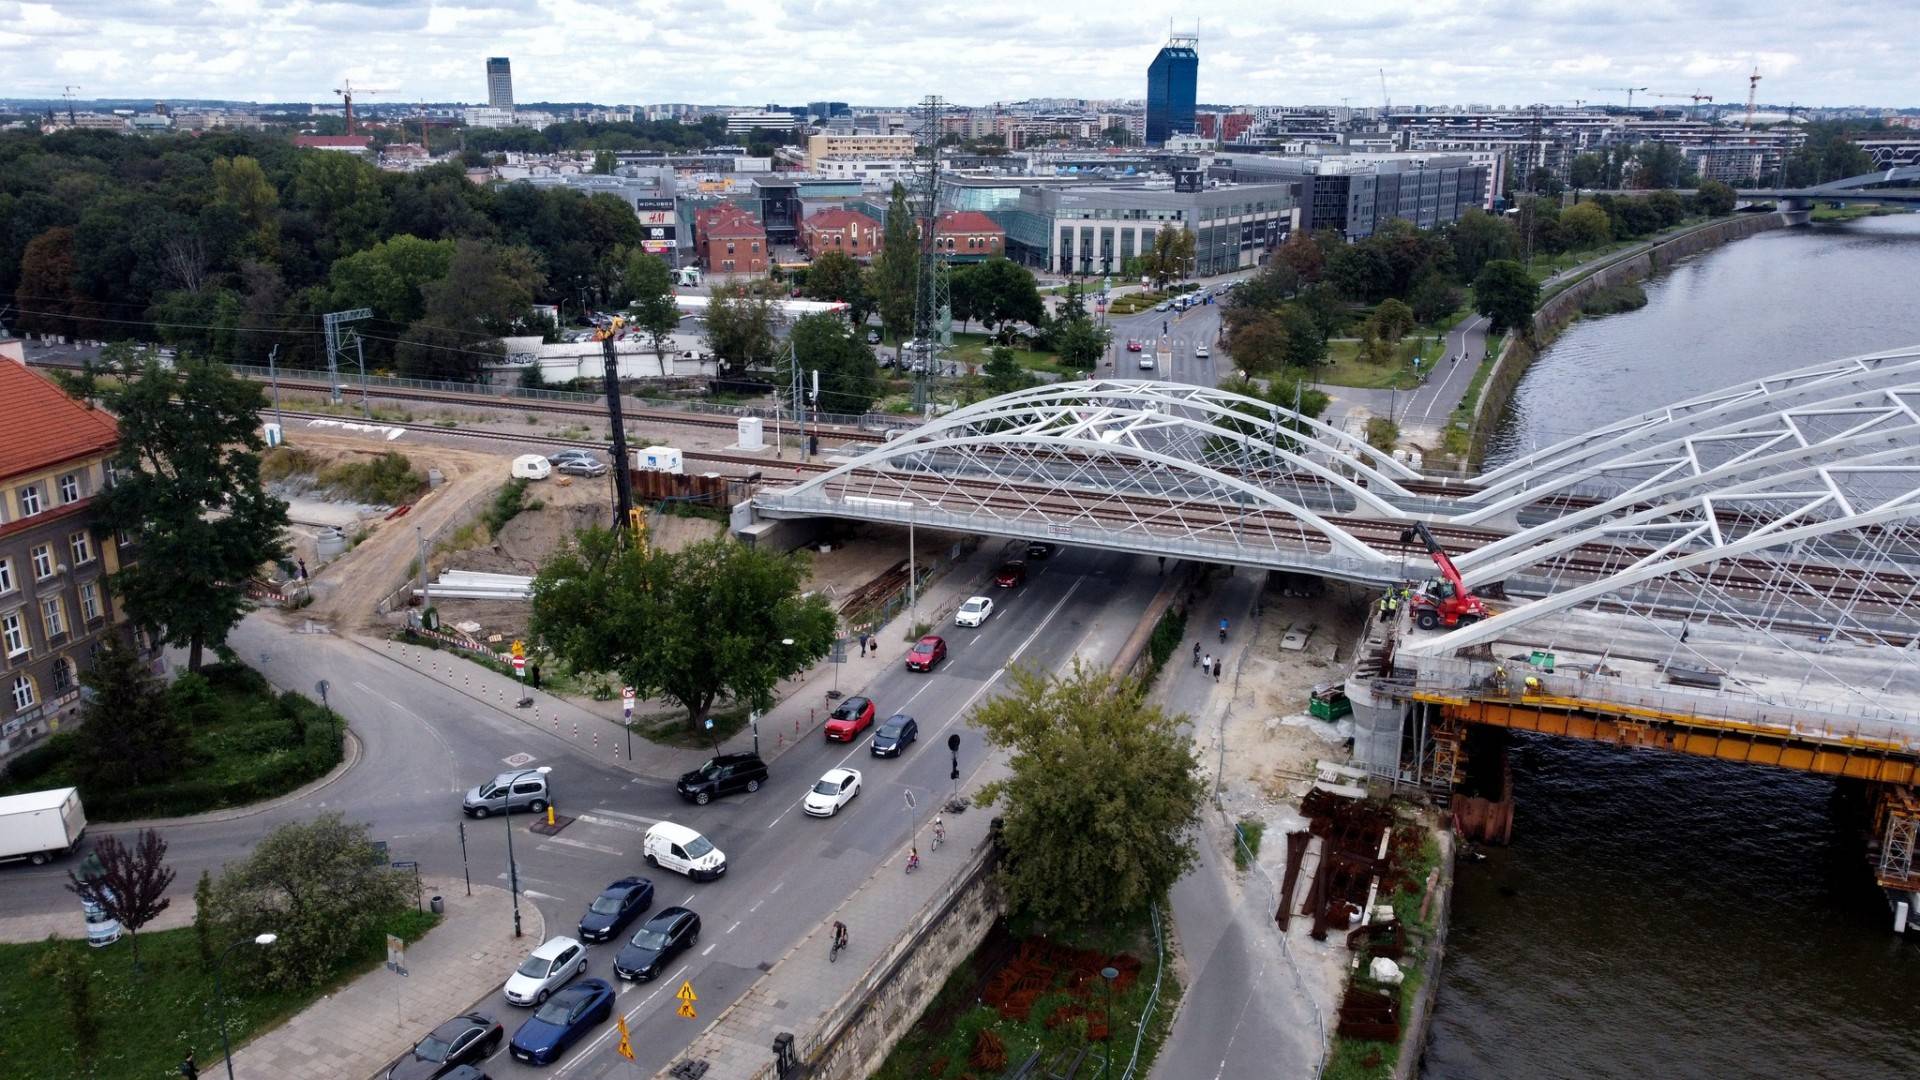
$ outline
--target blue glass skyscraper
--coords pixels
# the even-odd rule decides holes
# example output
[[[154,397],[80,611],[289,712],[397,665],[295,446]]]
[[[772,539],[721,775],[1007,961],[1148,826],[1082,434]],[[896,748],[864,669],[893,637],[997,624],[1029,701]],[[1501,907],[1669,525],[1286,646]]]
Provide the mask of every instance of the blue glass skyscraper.
[[[1198,62],[1196,36],[1172,36],[1149,66],[1145,134],[1145,141],[1150,146],[1163,145],[1171,134],[1194,133]]]

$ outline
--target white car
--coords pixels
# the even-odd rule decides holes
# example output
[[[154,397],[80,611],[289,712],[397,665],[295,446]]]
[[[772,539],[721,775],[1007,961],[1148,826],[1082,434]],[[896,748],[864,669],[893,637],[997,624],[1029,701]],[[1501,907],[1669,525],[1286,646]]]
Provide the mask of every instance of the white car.
[[[862,778],[859,770],[836,768],[826,772],[804,799],[803,808],[808,815],[829,818],[858,795]]]
[[[516,1005],[535,1006],[544,1003],[550,994],[587,970],[586,948],[578,940],[565,936],[555,936],[536,948],[504,985],[504,994],[508,1001]]]
[[[1139,363],[1139,367],[1144,370],[1153,370],[1156,366],[1155,357],[1151,354],[1142,354]]]
[[[1195,357],[1199,359],[1207,359],[1210,355],[1208,347],[1203,344],[1196,346],[1195,353]]]
[[[993,600],[984,596],[974,596],[965,601],[957,610],[955,616],[955,625],[965,627],[979,627],[990,617],[994,609]]]

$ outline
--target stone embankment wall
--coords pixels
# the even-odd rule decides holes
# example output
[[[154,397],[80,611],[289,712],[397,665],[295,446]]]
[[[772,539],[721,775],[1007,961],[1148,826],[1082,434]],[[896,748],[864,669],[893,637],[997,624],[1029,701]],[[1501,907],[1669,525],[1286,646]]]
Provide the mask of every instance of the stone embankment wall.
[[[1761,232],[1783,227],[1788,223],[1780,213],[1758,213],[1738,216],[1689,231],[1596,270],[1542,303],[1533,318],[1534,341],[1531,345],[1509,336],[1478,398],[1470,426],[1472,434],[1471,458],[1477,463],[1482,457],[1487,443],[1518,382],[1537,355],[1566,326],[1580,315],[1582,301],[1600,289],[1641,281],[1691,255]]]

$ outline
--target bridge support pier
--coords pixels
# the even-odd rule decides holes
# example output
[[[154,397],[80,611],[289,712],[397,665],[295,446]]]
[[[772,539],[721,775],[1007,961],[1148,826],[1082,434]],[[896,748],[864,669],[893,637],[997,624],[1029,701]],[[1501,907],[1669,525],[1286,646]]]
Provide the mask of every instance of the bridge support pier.
[[[1901,932],[1909,928],[1920,928],[1920,789],[1894,785],[1879,785],[1874,809],[1874,836],[1879,848],[1876,864],[1876,880],[1884,888],[1895,911],[1895,932]]]
[[[1787,226],[1794,227],[1810,225],[1813,200],[1804,198],[1785,198],[1779,201],[1779,213]]]

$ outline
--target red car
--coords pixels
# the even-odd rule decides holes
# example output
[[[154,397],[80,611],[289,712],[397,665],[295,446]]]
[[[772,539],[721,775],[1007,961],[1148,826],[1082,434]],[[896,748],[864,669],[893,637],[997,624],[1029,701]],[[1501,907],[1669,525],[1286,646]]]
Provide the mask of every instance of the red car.
[[[876,711],[873,701],[865,697],[855,696],[844,699],[831,715],[824,727],[825,738],[829,741],[851,742],[864,730],[874,722]]]
[[[995,586],[1002,588],[1014,588],[1024,584],[1026,573],[1026,563],[1019,561],[1011,561],[1002,565],[995,576]]]
[[[906,656],[906,666],[908,670],[928,672],[947,656],[947,647],[943,638],[937,635],[927,635],[919,639]]]
[[[1126,347],[1128,352],[1141,352],[1143,348],[1142,342],[1138,339],[1128,339]]]

